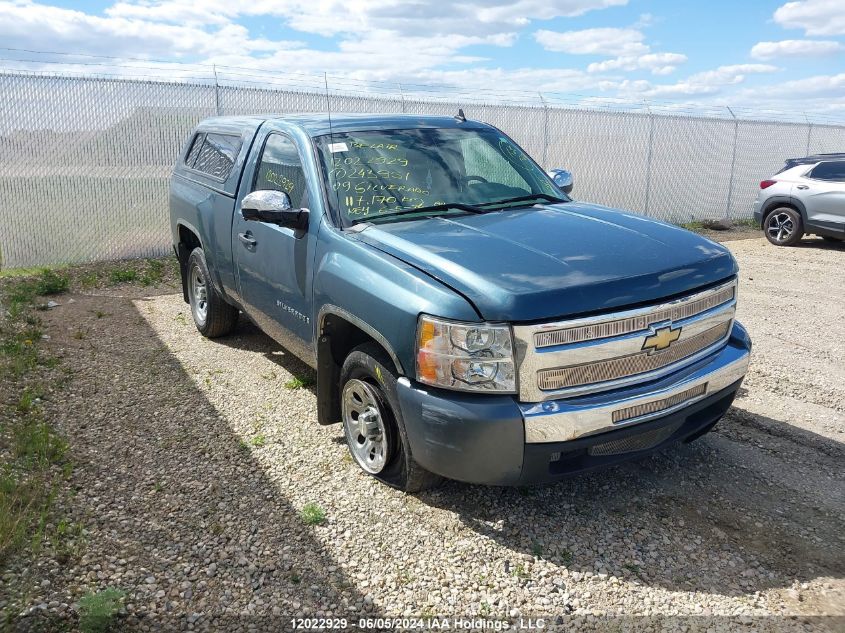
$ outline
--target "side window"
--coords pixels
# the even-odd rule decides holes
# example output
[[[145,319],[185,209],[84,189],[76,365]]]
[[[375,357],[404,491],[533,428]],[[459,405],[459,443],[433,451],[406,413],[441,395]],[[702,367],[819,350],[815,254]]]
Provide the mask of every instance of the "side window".
[[[808,176],[815,179],[827,181],[845,182],[845,161],[838,161],[836,162],[824,162],[820,163],[812,170]]]
[[[237,136],[207,133],[198,152],[193,168],[222,180],[226,179],[230,174],[241,145],[241,138]],[[192,146],[191,153],[195,150]]]
[[[292,140],[282,134],[271,134],[266,141],[259,163],[254,184],[252,190],[274,190],[287,192],[290,197],[293,208],[308,207],[306,181],[302,166],[297,149]]]
[[[195,162],[203,143],[205,136],[203,133],[197,133],[194,137],[190,148],[185,158],[185,164],[190,167],[194,166]]]

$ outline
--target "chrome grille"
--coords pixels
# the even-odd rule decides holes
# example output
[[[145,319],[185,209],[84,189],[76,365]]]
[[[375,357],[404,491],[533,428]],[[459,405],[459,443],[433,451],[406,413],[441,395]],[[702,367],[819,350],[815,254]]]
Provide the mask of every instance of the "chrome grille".
[[[653,353],[645,352],[579,365],[543,370],[537,373],[537,385],[543,391],[555,390],[609,381],[657,370],[682,360],[718,342],[727,335],[731,320],[682,340],[665,350]]]
[[[666,410],[692,399],[705,394],[707,390],[707,382],[696,386],[674,395],[670,397],[620,409],[612,412],[612,422],[616,424],[640,417],[646,415]]]
[[[623,318],[585,325],[565,328],[536,333],[534,339],[536,349],[618,336],[643,330],[654,324],[666,321],[676,321],[697,315],[734,299],[736,285],[732,284],[721,288],[712,293],[707,293],[699,298],[692,297],[662,306],[655,311]]]
[[[657,446],[672,436],[677,429],[681,426],[681,423],[677,423],[668,426],[623,438],[595,445],[588,449],[588,453],[592,456],[609,456],[623,454],[651,449]]]

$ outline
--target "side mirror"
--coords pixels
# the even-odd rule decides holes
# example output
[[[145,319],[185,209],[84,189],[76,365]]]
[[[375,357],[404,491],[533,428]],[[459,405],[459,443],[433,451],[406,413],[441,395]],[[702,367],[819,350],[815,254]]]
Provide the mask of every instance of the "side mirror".
[[[273,190],[259,190],[246,195],[241,204],[241,212],[245,220],[265,222],[297,230],[305,230],[308,225],[308,208],[293,209],[289,195],[285,192]]]
[[[567,170],[559,168],[557,169],[553,169],[547,172],[554,182],[565,194],[570,194],[574,186],[573,175]]]

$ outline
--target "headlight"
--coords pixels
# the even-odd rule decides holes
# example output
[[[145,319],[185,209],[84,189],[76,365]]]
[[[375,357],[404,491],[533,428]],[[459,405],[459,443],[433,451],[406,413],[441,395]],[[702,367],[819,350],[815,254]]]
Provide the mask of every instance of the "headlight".
[[[515,367],[510,326],[484,323],[467,323],[447,321],[422,314],[419,319],[417,333],[417,378],[422,383],[456,390],[509,393],[516,393]]]

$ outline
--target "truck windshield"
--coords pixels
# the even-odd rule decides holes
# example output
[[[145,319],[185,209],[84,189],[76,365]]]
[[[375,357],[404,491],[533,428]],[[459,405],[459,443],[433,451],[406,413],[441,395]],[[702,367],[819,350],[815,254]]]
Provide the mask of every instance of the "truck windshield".
[[[546,174],[526,153],[503,134],[491,128],[460,129],[444,128],[415,128],[405,129],[336,133],[315,138],[323,169],[327,177],[327,200],[346,225],[401,215],[405,220],[417,217],[409,210],[439,207],[437,213],[467,212],[447,205],[490,205],[484,210],[493,210],[498,203],[515,198],[525,206],[533,194],[550,199],[568,200]]]

